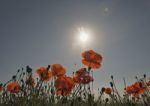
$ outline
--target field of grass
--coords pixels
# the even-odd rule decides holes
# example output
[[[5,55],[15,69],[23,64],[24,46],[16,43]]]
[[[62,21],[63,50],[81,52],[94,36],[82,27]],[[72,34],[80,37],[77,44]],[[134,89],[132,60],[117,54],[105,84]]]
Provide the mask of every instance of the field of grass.
[[[146,75],[143,75],[143,78],[137,78],[136,76],[136,81],[132,83],[134,84],[128,85],[126,85],[126,81],[124,79],[124,88],[123,90],[124,94],[120,95],[118,91],[116,86],[117,86],[114,79],[114,76],[111,76],[110,86],[108,87],[99,88],[98,93],[98,97],[96,98],[93,93],[93,84],[94,78],[93,74],[94,70],[101,68],[102,61],[103,59],[101,55],[92,50],[90,50],[82,53],[82,58],[83,56],[82,63],[86,66],[73,72],[71,76],[66,75],[66,69],[60,64],[55,64],[49,65],[46,67],[40,67],[36,70],[34,70],[28,66],[25,68],[19,69],[15,75],[13,75],[11,79],[7,82],[3,84],[0,84],[0,106],[150,106],[150,93],[149,89],[150,83],[150,79],[148,79]],[[36,78],[32,78],[35,71],[38,76]]]

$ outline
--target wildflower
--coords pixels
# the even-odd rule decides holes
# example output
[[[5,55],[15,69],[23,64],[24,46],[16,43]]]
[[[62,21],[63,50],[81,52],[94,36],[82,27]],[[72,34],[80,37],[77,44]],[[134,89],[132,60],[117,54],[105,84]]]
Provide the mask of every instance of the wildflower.
[[[11,93],[18,93],[21,89],[20,85],[16,82],[10,82],[7,86],[7,90]]]
[[[133,96],[137,97],[142,94],[144,94],[147,89],[147,88],[143,82],[138,82],[134,83],[134,84],[129,86],[125,89],[128,94],[132,94]]]
[[[110,88],[105,88],[105,93],[109,95],[111,95],[112,91],[112,89]]]
[[[57,93],[57,95],[60,95],[58,96],[63,95],[70,95],[72,90],[74,87],[75,86],[72,78],[70,77],[64,76],[62,77],[58,77],[55,81],[55,86]]]
[[[52,72],[48,69],[44,67],[39,67],[41,68],[37,69],[37,73],[42,81],[49,81],[50,80],[52,76]]]
[[[66,74],[66,70],[62,65],[58,64],[53,64],[51,68],[53,76],[60,77],[65,75]]]
[[[131,84],[131,86],[129,86],[126,88],[125,89],[128,94],[130,94],[134,93],[134,88]]]
[[[82,53],[82,58],[83,56],[82,62],[83,64],[91,68],[96,69],[100,68],[101,67],[102,57],[101,55],[97,53],[92,50],[88,50],[90,51],[86,51]]]

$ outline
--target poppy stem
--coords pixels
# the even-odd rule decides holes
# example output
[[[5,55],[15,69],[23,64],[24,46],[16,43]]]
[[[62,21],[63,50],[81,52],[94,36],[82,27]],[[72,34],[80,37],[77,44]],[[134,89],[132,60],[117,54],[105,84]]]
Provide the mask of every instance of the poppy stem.
[[[92,93],[93,91],[93,80],[92,82]],[[92,79],[93,77],[93,71],[91,69],[92,75]]]
[[[122,103],[121,98],[116,87],[115,83],[113,78],[112,77],[112,81],[117,95],[119,99],[120,103]]]

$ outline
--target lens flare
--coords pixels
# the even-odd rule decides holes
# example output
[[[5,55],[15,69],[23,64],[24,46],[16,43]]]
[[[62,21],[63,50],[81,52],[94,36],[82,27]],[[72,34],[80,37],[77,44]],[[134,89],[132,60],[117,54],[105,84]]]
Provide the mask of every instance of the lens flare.
[[[89,37],[88,33],[83,29],[85,28],[80,28],[79,31],[79,38],[81,42],[87,42]]]

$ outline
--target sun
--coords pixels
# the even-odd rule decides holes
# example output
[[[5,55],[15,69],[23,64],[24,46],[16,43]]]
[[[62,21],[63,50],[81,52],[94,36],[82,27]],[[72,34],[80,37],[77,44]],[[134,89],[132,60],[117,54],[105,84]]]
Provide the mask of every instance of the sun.
[[[87,31],[83,28],[83,27],[79,29],[79,40],[84,43],[88,41],[89,37],[89,35]]]

